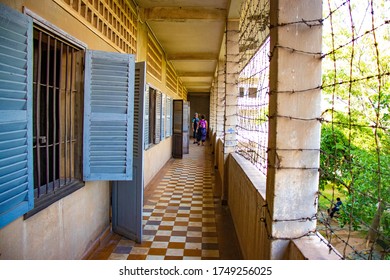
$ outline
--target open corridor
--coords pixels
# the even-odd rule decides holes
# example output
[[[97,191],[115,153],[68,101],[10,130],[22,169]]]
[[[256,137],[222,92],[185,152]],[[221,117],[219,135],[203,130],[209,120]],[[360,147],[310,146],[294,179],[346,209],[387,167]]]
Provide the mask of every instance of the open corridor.
[[[214,169],[210,147],[206,142],[207,146],[199,146],[195,144],[190,144],[190,153],[183,156],[183,159],[171,159],[161,171],[145,189],[143,217],[143,242],[139,244],[113,233],[108,236],[97,250],[88,259],[153,260],[186,260],[195,259],[199,260],[242,259],[228,207],[221,205],[220,197],[213,197],[213,187],[215,183]]]

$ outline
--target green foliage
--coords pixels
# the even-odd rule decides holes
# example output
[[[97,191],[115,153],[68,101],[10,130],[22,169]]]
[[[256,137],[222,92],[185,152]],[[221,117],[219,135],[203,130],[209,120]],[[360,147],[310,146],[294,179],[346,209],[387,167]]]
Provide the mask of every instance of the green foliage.
[[[378,154],[372,135],[372,133],[369,129],[356,127],[352,128],[347,127],[341,128],[331,124],[323,124],[322,129],[320,165],[321,163],[320,189],[325,190],[334,189],[341,193],[345,194],[343,209],[339,215],[339,221],[341,225],[347,224],[351,224],[354,230],[369,226],[377,210],[378,197],[385,201],[389,201],[390,197],[389,191],[390,181],[389,171],[390,161],[390,155],[386,152]],[[345,116],[340,115],[337,119],[342,123]],[[388,140],[389,136],[384,135],[381,136]],[[380,166],[377,160],[380,159]],[[348,138],[353,136],[353,140]]]
[[[320,166],[321,166],[320,187],[321,190],[324,190],[326,186],[330,187],[334,187],[339,190],[340,190],[345,183],[342,176],[348,173],[348,162],[350,158],[348,143],[348,139],[344,135],[341,130],[336,127],[329,124],[322,125],[321,147]],[[348,185],[344,186],[348,188]]]
[[[390,31],[389,24],[384,24],[388,18],[389,3],[385,0],[372,1],[358,0],[349,1],[344,7],[342,0],[334,0],[324,4],[324,18],[332,11],[331,16],[323,25],[323,48],[324,58],[322,66],[323,72],[323,123],[321,132],[320,181],[321,196],[319,206],[321,210],[330,208],[336,197],[341,197],[344,204],[336,217],[341,227],[346,225],[365,234],[379,230],[379,238],[389,241],[390,237],[390,102],[390,50],[389,45]],[[383,204],[384,208],[377,207]],[[384,257],[389,259],[390,255]]]
[[[390,211],[385,211],[382,216],[381,219],[381,223],[383,235],[389,237],[390,235]]]
[[[339,215],[339,223],[344,224],[350,224],[356,229],[364,227],[369,227],[376,213],[379,199],[384,202],[388,211],[390,196],[390,79],[390,49],[388,45],[390,30],[387,25],[382,25],[387,19],[385,0],[371,2],[367,1],[355,0],[350,2],[351,11],[348,6],[337,9],[343,1],[332,1],[324,6],[325,17],[329,14],[328,5],[333,12],[331,20],[324,22],[323,37],[324,46],[323,51],[326,55],[323,62],[323,117],[325,121],[322,126],[320,165],[321,163],[320,190],[325,193],[338,193],[345,194],[343,208]],[[389,237],[388,226],[388,220],[387,216],[381,219],[381,227]],[[372,32],[373,24],[382,28],[376,28]],[[373,22],[372,16],[376,17]]]

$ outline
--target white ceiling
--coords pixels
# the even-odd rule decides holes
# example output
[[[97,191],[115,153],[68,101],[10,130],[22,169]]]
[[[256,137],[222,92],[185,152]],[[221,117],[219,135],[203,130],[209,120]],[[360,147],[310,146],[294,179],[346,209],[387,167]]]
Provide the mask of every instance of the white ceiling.
[[[188,92],[209,92],[211,87],[222,45],[227,17],[233,18],[237,18],[240,0],[135,0],[140,8],[144,19],[149,26],[166,53],[168,61],[172,63]]]

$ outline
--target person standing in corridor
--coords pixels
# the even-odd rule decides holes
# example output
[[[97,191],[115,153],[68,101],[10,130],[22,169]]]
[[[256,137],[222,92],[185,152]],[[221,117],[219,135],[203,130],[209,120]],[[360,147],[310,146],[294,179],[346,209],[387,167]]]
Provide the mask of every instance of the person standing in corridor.
[[[200,145],[200,141],[202,142],[202,145],[203,147],[206,139],[208,126],[207,120],[206,122],[205,117],[202,113],[198,126],[198,145]],[[199,139],[200,137],[200,140]]]
[[[192,120],[192,124],[193,136],[194,140],[193,144],[197,143],[197,129],[199,121],[198,113],[195,113],[193,118]]]

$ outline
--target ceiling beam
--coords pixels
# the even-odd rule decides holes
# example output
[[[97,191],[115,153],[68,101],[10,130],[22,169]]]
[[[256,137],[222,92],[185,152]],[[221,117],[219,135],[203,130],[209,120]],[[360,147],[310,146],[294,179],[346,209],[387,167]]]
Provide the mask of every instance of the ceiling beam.
[[[184,53],[180,54],[178,53],[176,54],[169,54],[167,55],[167,59],[173,61],[173,60],[190,61],[196,60],[200,61],[202,60],[213,61],[217,60],[218,56],[217,54],[209,53],[190,53],[188,54]]]
[[[189,82],[187,83],[183,82],[183,86],[187,88],[187,89],[190,88],[208,88],[208,90],[211,86],[211,84],[206,82]]]
[[[225,21],[227,12],[225,9],[212,8],[190,7],[154,7],[150,8],[144,9],[144,20],[149,21],[161,21],[184,22],[193,20],[216,21]]]
[[[180,77],[214,77],[214,72],[179,72],[176,74]]]
[[[190,92],[203,93],[209,93],[210,91],[210,87],[206,88],[187,88],[187,92],[190,93]]]
[[[199,97],[203,96],[204,97],[208,97],[210,96],[210,92],[208,91],[198,91],[194,92],[188,92],[187,95],[190,96],[195,96]]]

